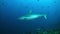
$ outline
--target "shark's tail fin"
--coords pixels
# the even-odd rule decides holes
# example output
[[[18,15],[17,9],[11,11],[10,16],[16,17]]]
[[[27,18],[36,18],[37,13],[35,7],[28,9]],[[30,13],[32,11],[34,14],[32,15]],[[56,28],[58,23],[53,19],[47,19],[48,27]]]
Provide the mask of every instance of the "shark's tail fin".
[[[47,15],[44,15],[44,18],[47,19]]]

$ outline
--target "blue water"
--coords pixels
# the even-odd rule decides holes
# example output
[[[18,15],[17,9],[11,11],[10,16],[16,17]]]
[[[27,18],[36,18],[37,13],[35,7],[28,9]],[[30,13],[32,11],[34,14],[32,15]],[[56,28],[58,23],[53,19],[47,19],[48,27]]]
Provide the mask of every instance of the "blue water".
[[[31,32],[29,31],[34,32],[38,29],[39,28],[40,28],[42,32],[44,29],[44,31],[48,30],[52,30],[55,29],[53,30],[60,29],[60,3],[59,5],[60,1],[59,3],[60,0],[0,0],[0,10],[1,14],[1,18],[0,22],[1,20],[0,25],[0,29],[1,33],[12,34],[19,34],[21,32]],[[32,20],[19,20],[16,18],[23,16],[23,15],[27,15],[29,12],[27,11],[32,10],[33,11],[32,14],[46,14],[47,15],[47,19],[44,19],[43,17]]]

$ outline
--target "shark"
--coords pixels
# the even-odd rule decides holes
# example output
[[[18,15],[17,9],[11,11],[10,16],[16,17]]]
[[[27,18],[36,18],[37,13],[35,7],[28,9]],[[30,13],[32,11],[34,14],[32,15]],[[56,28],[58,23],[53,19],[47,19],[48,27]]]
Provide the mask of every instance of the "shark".
[[[28,20],[32,20],[40,17],[45,17],[43,18],[47,19],[47,15],[45,14],[32,14],[32,10],[31,10],[28,12],[30,13],[24,16],[19,17],[18,19],[22,20],[26,20],[24,19]]]

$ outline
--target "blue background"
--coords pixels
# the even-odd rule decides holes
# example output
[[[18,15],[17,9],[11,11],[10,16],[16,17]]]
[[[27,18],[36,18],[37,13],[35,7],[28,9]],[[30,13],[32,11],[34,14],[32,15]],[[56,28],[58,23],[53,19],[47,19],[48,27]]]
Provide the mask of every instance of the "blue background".
[[[0,29],[1,33],[12,34],[19,34],[21,32],[34,32],[38,29],[42,30],[40,31],[54,30],[60,29],[60,0],[0,0],[0,15],[1,13],[0,17],[1,16],[0,20],[1,18],[0,23]],[[28,21],[30,20],[18,20],[17,18],[21,17],[21,16],[29,14],[29,10],[32,10],[33,11],[32,14],[47,14],[47,19],[42,18],[44,17],[40,18],[39,18],[32,20]]]

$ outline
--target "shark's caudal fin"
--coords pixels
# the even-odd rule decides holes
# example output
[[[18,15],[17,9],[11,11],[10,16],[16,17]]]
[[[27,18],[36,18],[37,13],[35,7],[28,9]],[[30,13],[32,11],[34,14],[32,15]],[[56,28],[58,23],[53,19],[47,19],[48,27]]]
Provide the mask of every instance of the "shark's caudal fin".
[[[47,15],[44,15],[44,18],[47,19]]]

